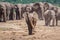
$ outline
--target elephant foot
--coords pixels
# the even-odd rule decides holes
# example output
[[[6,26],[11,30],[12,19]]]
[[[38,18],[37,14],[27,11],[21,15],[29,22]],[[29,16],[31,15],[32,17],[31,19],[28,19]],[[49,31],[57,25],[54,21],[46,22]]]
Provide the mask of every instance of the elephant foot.
[[[16,20],[19,20],[17,17]]]
[[[45,22],[45,26],[48,26],[47,22],[46,24]]]
[[[44,25],[47,26],[49,25]]]
[[[30,35],[34,35],[36,33],[31,33],[33,34],[28,34]]]
[[[58,26],[57,23],[56,26]]]
[[[12,18],[8,20],[14,20]]]
[[[51,27],[54,27],[56,25],[51,25]]]

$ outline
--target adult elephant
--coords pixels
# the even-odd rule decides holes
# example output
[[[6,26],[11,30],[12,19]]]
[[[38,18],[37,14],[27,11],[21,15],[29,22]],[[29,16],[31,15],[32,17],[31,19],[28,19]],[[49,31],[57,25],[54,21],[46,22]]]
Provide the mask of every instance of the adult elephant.
[[[26,11],[27,4],[16,4],[15,6],[16,18],[17,19],[22,19],[23,17],[23,15]]]
[[[13,20],[14,18],[14,5],[10,3],[6,2],[2,2],[4,3],[6,7],[7,19],[8,20]]]
[[[60,7],[55,7],[56,19],[56,27],[58,24],[58,20],[60,20]]]
[[[44,12],[49,9],[53,8],[55,6],[50,3],[44,2],[43,4]]]
[[[44,3],[43,2],[39,2],[41,9],[42,10],[41,15],[42,19],[44,19],[43,13],[44,15]]]
[[[0,21],[6,22],[6,6],[4,4],[0,3]],[[2,21],[2,19],[3,19],[3,20]]]
[[[1,3],[4,5],[5,5],[6,9],[6,14],[7,20],[13,20],[14,18],[13,19],[14,11],[14,5],[8,2],[0,2]]]
[[[16,4],[15,7],[16,17],[17,21],[19,19],[21,19],[21,13],[22,15],[21,10],[21,5],[23,4]]]
[[[32,9],[32,11],[34,11],[38,14],[38,18],[42,20],[42,9],[40,4],[38,3],[34,3]]]
[[[21,11],[21,16],[23,19],[23,15],[26,11],[26,8],[30,5],[26,4],[22,4]]]
[[[54,22],[56,22],[56,27],[58,24],[58,20],[60,20],[60,7],[57,7],[56,6],[52,7],[53,10],[48,11],[50,10],[45,11],[44,15],[45,21],[45,25],[50,25],[50,22],[52,18],[53,20],[52,26],[53,25],[54,27]]]
[[[15,18],[14,8],[14,4],[10,4],[11,8],[10,11],[9,20],[14,20]]]
[[[52,19],[52,25],[53,27],[56,19],[56,15],[53,7],[52,9],[50,9],[46,10],[44,14],[45,24],[47,27],[49,25],[50,27],[50,23]]]

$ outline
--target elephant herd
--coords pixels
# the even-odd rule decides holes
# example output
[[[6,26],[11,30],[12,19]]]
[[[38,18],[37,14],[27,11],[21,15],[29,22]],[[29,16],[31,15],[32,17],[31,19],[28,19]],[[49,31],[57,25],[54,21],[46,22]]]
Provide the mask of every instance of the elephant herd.
[[[55,21],[57,26],[58,25],[58,21],[60,18],[60,7],[58,7],[54,5],[50,4],[52,3],[42,2],[35,3],[25,4],[14,4],[7,2],[0,2],[0,23],[1,21],[5,22],[9,20],[20,20],[25,17],[23,15],[28,12],[31,13],[36,12],[38,16],[38,19],[41,20],[45,20],[45,24],[46,26],[50,25],[51,19],[52,21],[52,25],[54,26]],[[25,16],[26,16],[26,15],[25,14]]]

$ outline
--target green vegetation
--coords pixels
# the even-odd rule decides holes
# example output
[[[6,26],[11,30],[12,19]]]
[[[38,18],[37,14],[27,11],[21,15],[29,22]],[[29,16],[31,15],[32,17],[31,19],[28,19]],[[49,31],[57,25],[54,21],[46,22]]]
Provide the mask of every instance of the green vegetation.
[[[39,2],[44,2],[55,3],[56,5],[56,3],[60,4],[60,0],[0,0],[2,3],[2,1],[6,2],[15,3],[28,3]]]
[[[0,2],[9,2],[14,4],[21,3],[25,4],[30,3],[41,2],[48,2],[54,4],[58,6],[60,6],[60,0],[0,0]]]

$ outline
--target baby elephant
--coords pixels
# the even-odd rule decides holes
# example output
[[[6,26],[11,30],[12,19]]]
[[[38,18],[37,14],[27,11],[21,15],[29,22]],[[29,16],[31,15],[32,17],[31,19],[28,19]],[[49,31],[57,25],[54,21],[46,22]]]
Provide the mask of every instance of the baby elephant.
[[[52,21],[52,26],[54,26],[54,23],[56,19],[55,16],[55,11],[53,10],[47,10],[46,12],[45,10],[44,16],[45,20],[45,24],[46,26],[50,25],[51,19]]]
[[[37,18],[36,18],[34,13],[29,13],[31,14],[27,13],[26,14],[26,22],[28,27],[29,35],[32,35],[35,27],[36,26]]]

